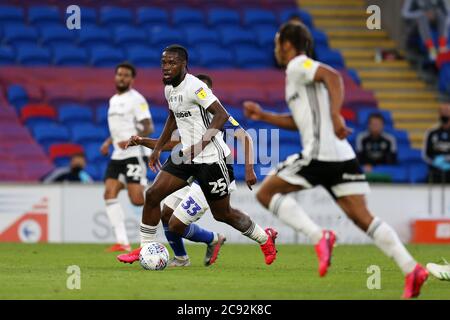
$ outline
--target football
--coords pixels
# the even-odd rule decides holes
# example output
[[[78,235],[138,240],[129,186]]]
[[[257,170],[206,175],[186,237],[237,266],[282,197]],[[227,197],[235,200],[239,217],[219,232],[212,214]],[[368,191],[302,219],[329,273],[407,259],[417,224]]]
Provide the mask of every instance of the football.
[[[152,242],[143,246],[140,252],[139,256],[139,260],[142,267],[147,270],[161,270],[165,269],[168,263],[169,257],[169,253],[166,247],[162,244],[158,242]]]

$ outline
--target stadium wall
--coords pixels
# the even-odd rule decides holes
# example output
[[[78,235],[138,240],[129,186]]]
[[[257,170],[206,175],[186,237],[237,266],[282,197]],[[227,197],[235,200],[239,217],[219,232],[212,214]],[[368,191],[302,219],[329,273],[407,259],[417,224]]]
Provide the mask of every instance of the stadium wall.
[[[103,186],[99,184],[89,185],[44,185],[2,184],[0,188],[0,241],[19,242],[113,243],[113,237],[103,205]],[[441,188],[436,185],[432,191],[432,214],[428,214],[428,187],[424,185],[377,185],[372,187],[372,191],[368,198],[369,206],[374,213],[394,227],[403,241],[408,242],[412,236],[412,224],[414,220],[425,218],[442,218],[441,209]],[[369,238],[349,221],[324,190],[319,188],[306,191],[295,195],[313,219],[325,227],[334,229],[337,233],[340,243],[370,243]],[[290,228],[281,223],[257,203],[254,196],[255,191],[251,191],[244,185],[239,185],[232,198],[232,203],[249,214],[262,226],[273,226],[279,230],[279,243],[307,243],[305,237],[296,233]],[[142,208],[132,206],[128,201],[126,193],[122,193],[119,198],[126,212],[126,225],[131,241],[138,242],[139,237],[138,230]],[[226,234],[229,243],[250,243],[247,239],[225,224],[215,222],[209,211],[198,223],[212,230]],[[450,218],[450,206],[445,205],[446,218]],[[161,241],[165,241],[160,227],[158,236]],[[445,191],[446,198],[450,200],[450,189]]]

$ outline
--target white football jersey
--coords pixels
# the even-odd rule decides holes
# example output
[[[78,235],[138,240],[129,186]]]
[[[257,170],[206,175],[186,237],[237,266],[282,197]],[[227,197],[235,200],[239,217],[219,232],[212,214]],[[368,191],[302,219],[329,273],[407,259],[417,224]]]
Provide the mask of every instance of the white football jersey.
[[[139,146],[133,146],[126,149],[121,149],[118,145],[119,142],[128,140],[133,135],[137,135],[138,131],[137,126],[139,122],[145,119],[151,119],[149,108],[145,98],[137,91],[133,89],[131,89],[126,92],[121,94],[116,94],[109,99],[108,120],[108,124],[111,137],[113,142],[114,150],[112,156],[112,160],[121,160],[133,157],[150,156],[150,149]]]
[[[176,88],[168,84],[165,88],[165,95],[170,109],[174,114],[184,150],[185,149],[199,142],[205,133],[213,117],[213,115],[206,110],[212,103],[218,100],[206,84],[191,74],[186,74],[185,78]],[[222,132],[220,131],[197,157],[192,160],[196,163],[215,163],[225,158],[231,153],[229,148],[224,141]]]
[[[289,107],[294,120],[300,132],[303,148],[302,154],[304,158],[322,161],[345,161],[355,158],[355,154],[351,146],[346,139],[341,140],[335,135],[331,115],[329,96],[328,91],[325,84],[313,81],[315,74],[320,63],[311,59],[304,55],[299,55],[288,63],[286,70],[286,101]]]

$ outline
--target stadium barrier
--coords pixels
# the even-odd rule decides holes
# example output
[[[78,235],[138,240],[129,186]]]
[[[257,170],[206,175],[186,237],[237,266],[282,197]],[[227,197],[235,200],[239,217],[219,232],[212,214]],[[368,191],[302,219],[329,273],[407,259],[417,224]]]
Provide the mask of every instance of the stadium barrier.
[[[113,235],[105,212],[103,200],[103,184],[75,185],[68,184],[58,185],[0,184],[0,241],[16,242],[89,243],[113,243]],[[444,212],[440,212],[439,186],[431,190],[435,201],[430,206],[432,213],[428,212],[428,189],[426,185],[374,185],[368,199],[368,203],[373,213],[392,225],[404,242],[412,241],[414,220],[434,218],[443,219],[450,217],[450,208],[447,204]],[[370,243],[370,239],[353,224],[334,203],[324,189],[316,188],[295,195],[314,220],[324,227],[335,229],[340,243],[359,244]],[[232,203],[249,214],[262,226],[273,226],[279,230],[278,243],[306,243],[307,239],[283,224],[256,202],[255,191],[251,191],[241,183],[232,197]],[[126,225],[131,241],[138,242],[139,236],[138,231],[142,208],[131,206],[124,191],[119,197],[126,214]],[[227,225],[215,221],[209,212],[198,223],[203,226],[226,235],[229,243],[249,243],[249,240]],[[444,240],[450,240],[450,228],[441,230],[439,236]],[[159,228],[159,240],[165,241],[161,228]]]

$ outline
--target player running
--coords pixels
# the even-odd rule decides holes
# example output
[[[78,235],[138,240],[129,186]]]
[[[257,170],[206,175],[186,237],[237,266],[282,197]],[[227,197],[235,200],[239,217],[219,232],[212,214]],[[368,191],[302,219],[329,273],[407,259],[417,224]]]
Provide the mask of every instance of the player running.
[[[333,248],[336,238],[333,231],[323,230],[311,220],[302,207],[287,194],[320,185],[324,186],[349,218],[373,240],[376,246],[393,259],[406,276],[403,298],[409,298],[419,296],[421,287],[428,277],[428,272],[414,260],[399,239],[395,231],[388,224],[371,215],[366,205],[365,195],[369,190],[368,184],[351,147],[345,138],[350,132],[340,114],[344,96],[344,89],[340,74],[335,70],[308,57],[312,48],[312,38],[307,28],[302,23],[286,23],[281,26],[275,37],[275,55],[278,63],[286,68],[286,100],[291,112],[290,114],[276,114],[262,110],[260,106],[253,102],[244,102],[245,114],[253,120],[263,121],[289,130],[299,130],[304,148],[301,153],[290,156],[266,177],[257,193],[258,201],[281,220],[295,229],[306,234],[314,244],[319,261],[319,274],[324,277],[330,264]]]
[[[118,199],[119,192],[126,187],[131,204],[141,207],[144,203],[144,187],[147,183],[146,174],[146,163],[151,150],[137,146],[125,149],[128,139],[132,135],[147,136],[153,132],[154,128],[148,105],[144,97],[132,87],[136,72],[134,66],[128,63],[120,63],[115,70],[116,94],[109,100],[108,121],[110,136],[102,145],[100,150],[103,155],[108,155],[111,143],[114,148],[105,176],[105,187],[104,198],[106,206],[106,212],[115,234],[116,244],[109,248],[108,251],[130,251],[130,246],[125,226],[125,216]]]
[[[154,171],[160,170],[153,184],[146,192],[141,227],[141,246],[155,240],[157,227],[161,217],[160,203],[168,196],[178,190],[186,187],[191,179],[195,179],[202,190],[213,215],[216,220],[226,223],[238,230],[244,235],[259,243],[265,258],[266,264],[271,264],[276,258],[275,240],[277,232],[270,228],[264,230],[247,215],[237,209],[230,207],[230,184],[234,179],[232,166],[226,163],[226,159],[231,153],[223,138],[221,130],[229,118],[228,114],[209,88],[200,80],[187,72],[188,52],[183,46],[173,45],[166,48],[162,55],[161,63],[165,88],[165,96],[169,105],[169,115],[162,133],[149,159],[149,166]],[[173,153],[162,167],[159,158],[163,147],[170,139],[173,131],[178,128],[183,148],[178,156]],[[195,215],[199,207],[198,199],[193,198],[183,204],[183,208],[187,214]],[[181,235],[187,226],[177,219],[171,219],[169,229]],[[121,255],[117,258],[123,262],[137,261],[139,254],[139,248],[128,254]]]
[[[183,237],[195,242],[202,242],[206,244],[207,248],[204,261],[205,266],[209,266],[215,262],[222,244],[227,240],[223,235],[206,230],[193,223],[201,218],[201,216],[209,210],[207,201],[199,185],[194,182],[191,186],[187,186],[177,191],[166,198],[163,206],[161,219],[163,224],[165,235],[174,253],[174,257],[169,262],[168,266],[175,267],[190,266],[190,260],[183,243]],[[232,129],[235,138],[239,140],[244,147],[245,159],[245,179],[249,188],[256,183],[257,179],[253,167],[253,145],[252,140],[248,133],[230,116],[228,123],[224,125],[224,129]],[[134,136],[129,139],[128,145],[141,145],[149,148],[154,149],[158,140],[156,139]],[[183,207],[192,200],[189,199],[197,199],[196,201],[199,205],[198,213],[191,215],[186,212]],[[185,224],[184,234],[178,234],[170,230],[170,220]],[[163,151],[168,151],[173,149],[180,143],[179,139],[173,139],[163,147]],[[210,77],[206,75],[200,74],[195,77],[201,80],[212,90],[212,81]],[[235,183],[233,180],[230,185],[230,191],[235,190]]]

